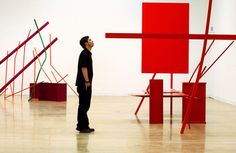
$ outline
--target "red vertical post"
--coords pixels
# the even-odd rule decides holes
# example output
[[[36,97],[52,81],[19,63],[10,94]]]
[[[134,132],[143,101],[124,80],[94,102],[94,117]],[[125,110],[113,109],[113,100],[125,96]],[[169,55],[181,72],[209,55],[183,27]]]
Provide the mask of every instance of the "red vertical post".
[[[73,91],[73,89],[66,81],[60,74],[52,64],[51,59],[52,55],[51,57],[51,46],[50,48],[50,64],[53,69],[54,71],[55,69],[55,71],[60,77],[69,87],[75,94],[77,97],[78,95],[77,91],[76,93],[74,89]],[[51,43],[51,35],[49,35],[49,40]]]
[[[16,62],[16,58],[18,53],[18,49],[17,49],[15,54],[14,61],[13,75],[14,76],[15,76]],[[13,89],[12,94],[12,98],[14,98],[15,86],[15,79],[13,82]],[[20,41],[18,45],[19,46],[20,45]]]
[[[170,97],[170,116],[172,119],[173,109],[173,97]],[[171,73],[170,76],[170,88],[172,91],[173,87],[173,73]]]
[[[5,85],[7,83],[7,79],[8,67],[8,57],[6,60],[6,64],[5,77]],[[6,99],[6,89],[4,92],[4,99]],[[9,53],[9,52],[8,50],[7,53],[7,57]]]
[[[161,123],[163,123],[163,80],[150,80],[150,94],[149,115],[149,119],[150,124]]]
[[[34,61],[34,83],[36,80],[36,61]],[[35,54],[33,50],[33,58],[35,58]]]
[[[23,56],[23,60],[22,67],[24,67],[25,62],[25,58],[26,44],[28,43],[25,43],[24,47]],[[23,84],[24,80],[24,72],[22,72],[22,76],[21,87],[21,100],[22,98]],[[29,38],[30,32],[31,34],[31,30],[30,28],[27,38]]]

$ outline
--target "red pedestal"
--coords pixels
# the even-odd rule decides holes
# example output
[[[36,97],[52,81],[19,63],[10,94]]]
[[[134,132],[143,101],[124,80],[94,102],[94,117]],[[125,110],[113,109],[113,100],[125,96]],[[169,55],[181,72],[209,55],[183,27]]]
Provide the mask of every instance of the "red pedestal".
[[[66,101],[67,95],[67,91],[66,84],[64,83],[38,83],[35,88],[31,88],[30,91],[31,97],[34,98],[38,98],[38,100],[56,101]],[[29,84],[32,85],[34,84]]]
[[[30,94],[31,98],[35,98],[38,99],[39,95],[38,86],[42,83],[39,83],[34,86],[34,83],[30,83],[30,88],[31,86],[30,90]]]
[[[198,87],[195,97],[198,97],[194,99],[189,118],[189,121],[186,123],[206,123],[206,116],[205,118],[206,110],[206,83],[200,83],[199,82]],[[183,93],[188,94],[190,94],[192,88],[194,84],[195,83],[183,83],[182,90],[183,88]],[[187,98],[183,98],[182,111],[182,122],[184,118],[188,105],[188,100]]]
[[[149,114],[149,123],[152,124],[159,123],[163,123],[163,80],[150,80],[150,95]]]

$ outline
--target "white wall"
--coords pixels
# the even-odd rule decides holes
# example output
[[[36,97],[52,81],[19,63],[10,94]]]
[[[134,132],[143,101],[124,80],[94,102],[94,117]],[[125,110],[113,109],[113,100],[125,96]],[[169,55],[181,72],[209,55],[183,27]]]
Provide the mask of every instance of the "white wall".
[[[232,104],[236,104],[236,96],[235,91],[236,79],[236,59],[235,61],[236,53],[236,44],[234,43],[226,52],[221,58],[209,72],[209,78],[208,82],[209,90],[209,96]],[[236,34],[236,0],[214,0],[213,5],[212,20],[211,25],[213,28],[213,33],[220,34]],[[212,61],[229,45],[231,41],[216,41],[211,53],[209,55],[209,59]]]
[[[90,35],[96,44],[93,49],[94,71],[94,95],[124,95],[145,89],[152,74],[141,74],[141,40],[123,39],[105,39],[105,32],[118,32],[137,33],[141,32],[141,16],[142,2],[190,2],[190,33],[204,33],[208,2],[205,0],[154,0],[150,1],[144,0],[87,0],[23,0],[0,0],[0,46],[1,58],[6,55],[6,50],[12,51],[17,45],[18,41],[22,41],[27,37],[28,29],[36,30],[33,20],[35,18],[40,26],[48,20],[51,24],[41,32],[45,41],[48,41],[48,34],[52,34],[53,37],[58,37],[58,41],[53,47],[53,63],[63,75],[70,74],[66,79],[75,89],[74,84],[77,71],[77,62],[79,54],[81,50],[79,43],[80,38],[85,35]],[[192,73],[199,60],[202,47],[202,41],[196,41],[190,40],[190,74]],[[37,47],[38,51],[42,49],[38,35],[27,46],[27,60],[29,61],[32,56],[33,47]],[[181,82],[189,80],[190,75],[176,75],[174,85],[177,89],[181,89]],[[26,86],[33,81],[32,72],[32,67],[25,72]],[[1,87],[4,83],[5,64],[0,66]],[[165,88],[169,87],[169,75],[160,75],[156,78],[165,78]],[[23,49],[18,52],[18,63],[17,71],[21,68],[22,62],[21,58]],[[48,81],[42,72],[39,81]],[[20,78],[16,80],[16,88],[19,90]],[[45,67],[46,71],[52,71],[48,65],[49,59]],[[13,64],[13,56],[9,61]],[[73,93],[68,89],[69,95]],[[49,73],[51,78],[53,79],[52,75]],[[45,58],[42,56],[41,61]]]

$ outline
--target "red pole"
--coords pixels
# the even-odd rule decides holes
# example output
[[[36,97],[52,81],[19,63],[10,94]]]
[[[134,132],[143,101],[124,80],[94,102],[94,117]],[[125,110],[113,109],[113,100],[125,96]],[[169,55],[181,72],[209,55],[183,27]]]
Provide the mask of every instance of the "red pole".
[[[30,40],[39,32],[49,24],[49,22],[47,22],[35,32],[29,37],[24,41],[16,48],[5,57],[0,61],[0,65],[8,58],[13,54],[25,44]]]
[[[26,44],[27,44],[26,42],[24,46],[23,57],[23,63],[22,67],[24,67],[25,62],[25,58]],[[24,72],[22,72],[22,76],[21,87],[21,92],[22,90],[23,92],[23,88],[24,76]],[[31,30],[30,28],[27,38],[29,38],[29,37]],[[22,92],[21,93],[21,100],[22,98]]]
[[[45,52],[43,51],[45,51],[58,40],[57,39],[56,37],[48,46],[47,45],[45,49],[44,49],[34,58],[23,68],[10,80],[0,89],[0,93],[13,81],[26,69],[39,57]]]
[[[56,82],[57,82],[57,80],[52,70],[51,72],[52,74]]]
[[[5,77],[5,85],[7,83],[7,79],[8,67],[8,59],[6,60],[6,64]],[[4,99],[6,99],[6,89],[4,92]],[[7,57],[9,53],[9,52],[8,50],[7,53]]]
[[[184,118],[181,129],[180,133],[183,134],[184,132],[187,121],[188,121],[192,106],[193,100],[193,96],[194,98],[197,91],[198,85],[198,84],[200,80],[202,73],[202,66],[203,66],[206,49],[207,43],[207,38],[209,30],[210,19],[211,15],[212,1],[213,0],[209,0],[208,10],[206,26],[205,32],[205,36],[201,58],[199,67],[197,77],[192,91],[191,94],[188,105],[185,116],[184,117]]]
[[[51,66],[55,71],[61,78],[62,80],[63,78],[63,80],[75,94],[77,97],[78,95],[73,89],[65,80],[60,74],[53,66],[51,62],[51,46],[50,48],[50,64]],[[49,39],[51,43],[51,35],[49,35]]]
[[[24,88],[24,89],[19,91],[15,93],[12,94],[14,95],[21,92],[25,90],[33,87],[34,86],[36,86],[34,84],[26,88]],[[7,98],[11,96],[13,95],[9,95],[5,98]],[[43,82],[44,81],[38,83],[38,84]],[[7,89],[7,88],[6,87],[6,89]]]
[[[236,39],[236,35],[217,34],[206,34],[208,35],[202,34],[176,34],[158,33],[106,33],[105,36],[105,38],[113,38],[120,39],[118,38],[129,39],[140,39],[145,38],[162,39],[194,39],[198,40],[200,39],[215,40],[213,39],[220,40],[234,40]]]
[[[217,61],[229,48],[234,42],[233,40],[228,46],[218,57],[210,66],[207,70],[203,71],[201,78],[202,77],[206,74],[204,73],[208,73],[207,72]]]
[[[18,51],[17,49],[14,59],[14,63],[13,76],[15,76],[16,63],[16,59],[18,52]],[[14,94],[13,96],[14,92],[15,86],[15,79],[13,82],[13,88],[12,95],[14,99]],[[20,43],[20,41],[18,45],[19,47]]]
[[[146,97],[142,97],[142,98],[135,112],[135,114],[136,116],[138,112],[145,98]],[[149,83],[146,89],[146,92],[149,93],[150,85]],[[157,73],[154,73],[151,79],[152,80],[155,78],[156,74]]]
[[[209,51],[215,40],[213,40],[207,50],[204,56],[206,56]],[[199,66],[200,62],[197,67],[195,69],[191,77],[190,78],[189,83],[190,83],[196,71]]]
[[[40,65],[42,68],[42,70],[50,82],[51,84],[52,82],[47,74],[42,66],[40,59],[38,57],[38,61]],[[34,48],[34,50],[37,56],[37,53],[38,55],[36,48]]]
[[[173,111],[172,107],[173,109],[173,97],[170,97],[170,117],[172,118]],[[170,76],[170,87],[172,91],[173,88],[173,73],[171,73]]]
[[[146,89],[146,92],[149,93],[150,85],[150,83]],[[155,78],[156,74],[157,73],[154,73],[151,79],[152,80]]]
[[[34,83],[36,79],[36,62],[34,60]],[[35,58],[35,54],[33,50],[32,52],[33,54],[33,58]]]
[[[64,79],[64,78],[68,76],[68,74],[64,76],[61,80],[57,81],[57,83],[58,83]]]

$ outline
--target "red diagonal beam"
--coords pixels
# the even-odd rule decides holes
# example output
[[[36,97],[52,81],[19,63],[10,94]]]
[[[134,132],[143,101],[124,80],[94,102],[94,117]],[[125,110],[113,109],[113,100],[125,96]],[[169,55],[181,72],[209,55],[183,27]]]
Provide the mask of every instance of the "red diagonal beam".
[[[142,98],[135,112],[135,114],[136,116],[138,112],[145,98],[146,97],[142,97]],[[149,93],[150,85],[149,83],[148,87],[147,87],[145,92]],[[157,73],[154,73],[151,80],[153,80],[155,78],[156,74]]]
[[[195,69],[189,80],[189,84],[190,83],[192,79],[200,64],[200,62],[197,67]],[[209,51],[215,40],[213,40],[207,50],[204,56],[206,56]]]
[[[0,90],[0,93],[12,82],[24,71],[39,57],[52,45],[57,41],[57,38],[55,38],[52,42],[47,45],[45,49],[44,49],[35,57],[26,65],[25,64],[25,68],[24,66],[14,77],[13,75],[13,78],[8,81]]]
[[[62,76],[52,64],[52,59],[51,58],[52,56],[51,51],[52,53],[51,48],[50,46],[50,65],[53,69],[60,77],[68,86],[75,94],[76,96],[80,96],[76,93],[75,89],[74,91],[73,89]],[[51,35],[49,35],[49,40],[51,43]]]
[[[206,52],[207,42],[208,38],[207,38],[209,30],[210,21],[212,5],[212,0],[209,0],[208,11],[206,25],[205,32],[205,36],[203,46],[201,57],[201,58],[198,71],[196,80],[194,84],[188,104],[187,108],[183,121],[182,126],[180,132],[182,135],[184,132],[186,124],[189,119],[189,115],[190,115],[193,103],[193,96],[194,98],[198,88],[198,84],[201,78],[202,74],[202,69],[203,65]]]
[[[172,34],[154,33],[106,33],[105,36],[107,38],[119,38],[136,39],[147,38],[164,39],[201,39],[214,40],[212,39],[219,40],[236,40],[236,35],[232,35],[218,34],[206,34],[208,35],[202,34]]]
[[[49,23],[50,22],[47,22],[35,32],[29,37],[19,45],[17,46],[19,47],[17,47],[11,52],[0,61],[0,65],[13,54],[18,50],[30,40],[40,31],[46,27]]]
[[[204,71],[203,72],[201,76],[202,77],[206,74],[209,69],[216,63],[219,59],[229,48],[234,42],[233,40],[227,47],[217,58],[209,67],[210,68],[208,68]]]

